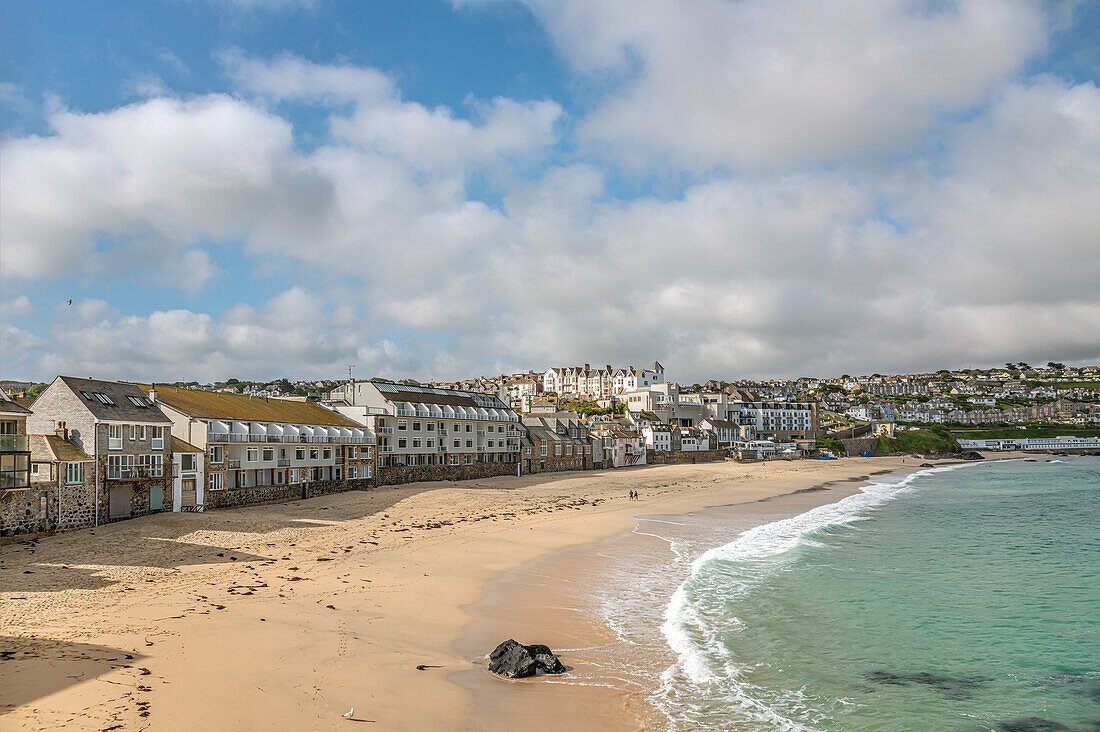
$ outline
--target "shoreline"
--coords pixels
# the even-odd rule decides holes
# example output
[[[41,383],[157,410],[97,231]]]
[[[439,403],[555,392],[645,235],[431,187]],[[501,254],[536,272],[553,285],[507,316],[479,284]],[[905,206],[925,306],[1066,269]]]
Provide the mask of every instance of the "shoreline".
[[[581,722],[594,729],[625,730],[665,729],[666,720],[647,702],[662,672],[677,660],[652,617],[641,630],[654,641],[644,648],[634,639],[623,637],[611,625],[593,598],[616,571],[630,571],[629,566],[655,556],[658,565],[673,564],[671,538],[654,533],[663,524],[684,525],[684,519],[711,520],[722,517],[733,532],[723,539],[730,542],[744,531],[801,514],[857,494],[878,475],[905,475],[927,469],[906,464],[864,475],[838,479],[756,499],[704,506],[682,513],[638,513],[634,527],[600,539],[551,551],[509,570],[486,584],[482,600],[463,609],[472,617],[455,647],[473,663],[482,660],[486,649],[511,636],[523,643],[547,643],[556,651],[571,670],[568,676],[510,681],[499,679],[480,667],[455,674],[455,681],[474,693],[476,718],[519,721],[523,718],[553,719],[541,726],[548,729],[576,729]],[[632,663],[640,663],[642,674],[629,674],[609,659],[630,654]],[[664,605],[685,576],[677,575],[659,604]],[[689,573],[690,562],[679,570]]]
[[[5,682],[0,701],[0,719],[6,729],[103,729],[119,723],[128,729],[269,728],[273,720],[302,729],[329,729],[353,705],[358,719],[371,720],[386,729],[468,729],[476,696],[451,677],[475,666],[454,648],[471,619],[463,609],[482,600],[487,584],[509,570],[564,547],[582,545],[630,530],[638,513],[686,513],[709,506],[751,502],[883,470],[919,469],[915,457],[749,464],[713,463],[501,478],[455,483],[428,483],[208,514],[165,514],[0,547],[0,618]],[[626,492],[641,490],[641,501],[627,502]]]

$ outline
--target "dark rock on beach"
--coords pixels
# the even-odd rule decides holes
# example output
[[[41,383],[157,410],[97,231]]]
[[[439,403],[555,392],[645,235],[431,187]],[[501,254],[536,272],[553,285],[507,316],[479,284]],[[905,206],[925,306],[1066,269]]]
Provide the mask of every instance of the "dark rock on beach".
[[[878,670],[865,673],[866,680],[875,683],[886,685],[902,685],[919,684],[928,686],[935,689],[949,699],[964,699],[972,697],[975,690],[981,687],[989,678],[980,676],[954,677],[933,674],[925,672],[915,673],[898,673]]]
[[[926,468],[930,468],[935,467],[935,465],[931,463],[923,463],[918,467]]]
[[[981,453],[974,451],[970,451],[968,452],[964,452],[961,456],[962,459],[969,461],[975,461],[984,460],[984,456],[981,455]]]
[[[524,678],[536,675],[539,670],[552,674],[564,673],[566,668],[547,645],[535,644],[526,646],[519,643],[512,638],[498,645],[490,655],[489,671],[510,678]]]

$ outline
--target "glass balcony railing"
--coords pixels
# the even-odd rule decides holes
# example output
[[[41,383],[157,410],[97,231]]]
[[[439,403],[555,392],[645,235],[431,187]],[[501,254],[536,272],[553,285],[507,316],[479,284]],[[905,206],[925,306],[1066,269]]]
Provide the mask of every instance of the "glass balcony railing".
[[[0,435],[0,452],[29,452],[29,447],[28,437],[25,435]]]

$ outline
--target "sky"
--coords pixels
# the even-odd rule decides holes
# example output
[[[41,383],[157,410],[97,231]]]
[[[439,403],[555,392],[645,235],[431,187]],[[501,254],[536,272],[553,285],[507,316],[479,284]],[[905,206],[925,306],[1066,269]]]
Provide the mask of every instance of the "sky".
[[[662,364],[677,381],[902,372],[1054,360],[1074,364],[1100,362],[1100,5],[1084,0],[409,0],[397,3],[282,0],[65,1],[6,0],[0,11],[0,378],[49,381],[57,373],[113,379],[180,380],[340,378],[353,363],[356,376],[450,379],[576,364]]]

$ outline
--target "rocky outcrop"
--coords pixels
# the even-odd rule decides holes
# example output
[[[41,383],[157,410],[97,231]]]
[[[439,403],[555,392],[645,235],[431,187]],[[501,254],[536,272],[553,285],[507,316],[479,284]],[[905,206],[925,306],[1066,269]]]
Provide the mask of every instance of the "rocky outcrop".
[[[510,638],[498,645],[490,655],[489,671],[510,678],[524,678],[536,675],[540,671],[551,674],[561,674],[567,670],[550,648],[542,644],[524,645]]]

